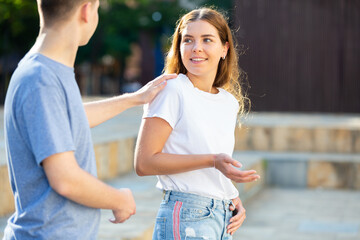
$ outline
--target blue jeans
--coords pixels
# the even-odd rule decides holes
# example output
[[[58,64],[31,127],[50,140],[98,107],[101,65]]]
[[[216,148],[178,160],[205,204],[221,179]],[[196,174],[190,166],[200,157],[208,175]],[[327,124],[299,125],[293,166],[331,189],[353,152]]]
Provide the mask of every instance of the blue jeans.
[[[231,240],[232,236],[226,232],[226,228],[232,215],[232,211],[228,210],[231,203],[232,204],[231,200],[218,200],[201,196],[194,194],[171,191],[165,191],[163,200],[160,206],[156,220],[153,236],[153,240],[198,240],[202,239],[211,240]]]

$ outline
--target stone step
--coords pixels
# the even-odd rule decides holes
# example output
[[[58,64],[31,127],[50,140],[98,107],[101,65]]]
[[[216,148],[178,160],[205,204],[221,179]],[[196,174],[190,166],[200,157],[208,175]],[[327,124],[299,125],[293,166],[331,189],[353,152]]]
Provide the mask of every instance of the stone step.
[[[243,123],[241,128],[236,128],[236,150],[241,150],[287,152],[307,152],[330,153],[360,153],[360,115],[356,114],[345,114],[341,115],[329,114],[302,114],[294,113],[290,114],[280,113],[253,113],[241,121]]]
[[[252,157],[256,159],[258,158],[263,159],[265,167],[266,184],[279,187],[306,188],[315,188],[338,189],[340,188],[360,190],[360,154],[330,154],[301,152],[297,153],[291,152],[278,152],[244,151],[243,152],[237,151],[237,158],[240,162],[244,159]]]
[[[0,165],[0,217],[5,215],[14,211],[15,207],[14,206],[14,200],[12,192],[9,181],[8,170],[8,169],[7,165]]]

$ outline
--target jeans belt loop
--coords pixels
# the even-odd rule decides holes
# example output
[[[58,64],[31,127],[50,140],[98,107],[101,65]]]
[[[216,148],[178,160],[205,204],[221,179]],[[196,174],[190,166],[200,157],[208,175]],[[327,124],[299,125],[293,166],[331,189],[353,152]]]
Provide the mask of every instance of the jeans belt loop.
[[[163,199],[165,202],[166,204],[169,200],[169,196],[170,197],[171,190],[163,190]]]
[[[212,210],[214,211],[216,208],[216,199],[212,199],[213,203],[213,207]]]

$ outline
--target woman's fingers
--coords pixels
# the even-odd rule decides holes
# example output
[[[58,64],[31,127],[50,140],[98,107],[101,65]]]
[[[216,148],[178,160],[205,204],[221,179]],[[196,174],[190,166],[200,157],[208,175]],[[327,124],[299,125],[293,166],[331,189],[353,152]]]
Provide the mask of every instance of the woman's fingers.
[[[231,164],[236,167],[241,168],[242,166],[242,165],[239,161],[232,159],[231,160]]]
[[[246,217],[245,216],[241,216],[240,218],[228,225],[227,232],[232,235],[238,230],[243,223]]]
[[[227,232],[231,234],[231,235],[241,226],[244,221],[246,217],[245,210],[242,206],[243,205],[237,204],[236,207],[238,211],[238,213],[230,219],[230,223],[227,227]]]
[[[250,170],[242,171],[238,169],[232,169],[231,173],[229,174],[229,178],[236,182],[240,183],[249,182],[255,181],[260,178],[260,177],[261,176],[257,175],[255,170]]]
[[[256,171],[255,170],[251,170],[243,171],[239,169],[233,167],[233,166],[238,167],[242,167],[242,164],[229,156],[225,154],[217,154],[215,160],[215,167],[220,171],[227,177],[232,180],[239,183],[251,182],[256,180],[260,178],[260,176],[256,175]]]
[[[229,211],[234,211],[236,207],[241,201],[239,197],[232,199],[232,203],[229,208],[231,210]]]

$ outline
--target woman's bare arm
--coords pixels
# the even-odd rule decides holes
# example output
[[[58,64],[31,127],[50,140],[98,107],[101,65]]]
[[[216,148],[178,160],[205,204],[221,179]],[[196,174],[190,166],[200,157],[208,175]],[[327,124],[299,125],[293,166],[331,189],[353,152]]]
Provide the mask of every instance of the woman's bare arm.
[[[136,146],[135,155],[135,166],[136,172],[139,176],[154,175],[164,175],[180,173],[205,168],[215,167],[227,177],[236,182],[250,182],[255,180],[260,177],[254,174],[257,172],[253,170],[247,171],[242,171],[233,167],[241,167],[240,163],[229,156],[225,154],[196,154],[186,155],[162,153],[162,150],[166,142],[172,131],[171,126],[164,120],[160,118],[155,117],[143,119],[140,129]]]

